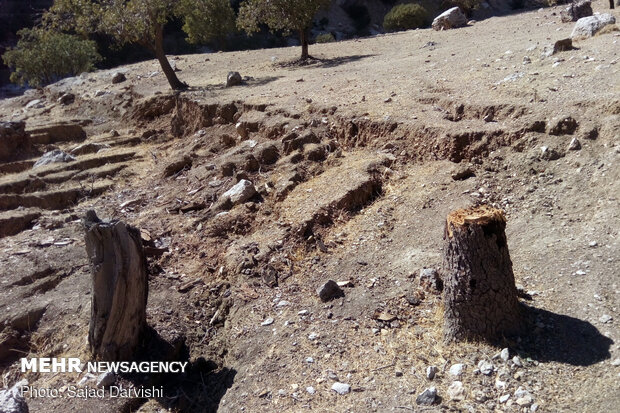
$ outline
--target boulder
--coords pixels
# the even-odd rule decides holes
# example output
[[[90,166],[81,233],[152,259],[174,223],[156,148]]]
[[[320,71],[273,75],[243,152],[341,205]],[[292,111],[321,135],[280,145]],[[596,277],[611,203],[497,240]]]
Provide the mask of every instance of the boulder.
[[[432,23],[432,28],[435,30],[444,30],[462,27],[467,25],[467,18],[464,14],[459,7],[454,7],[447,10],[435,18]]]
[[[230,87],[240,85],[242,82],[242,78],[239,72],[229,72],[227,77],[226,86],[226,87]]]
[[[227,191],[222,195],[222,199],[228,199],[234,205],[246,202],[256,194],[256,189],[252,183],[246,179],[242,179],[235,185]]]
[[[76,158],[72,156],[61,150],[57,149],[46,153],[33,165],[33,169],[46,165],[56,163],[64,163],[74,161]]]
[[[562,22],[578,21],[580,18],[592,16],[593,14],[590,0],[577,0],[560,12],[560,15]]]
[[[608,13],[600,14],[597,13],[591,16],[580,18],[576,23],[570,36],[571,39],[592,37],[604,27],[611,24],[615,24],[616,21],[614,16]]]
[[[26,380],[22,380],[9,389],[0,390],[0,412],[5,413],[28,413],[29,409],[26,401],[21,392],[21,387],[29,384]]]

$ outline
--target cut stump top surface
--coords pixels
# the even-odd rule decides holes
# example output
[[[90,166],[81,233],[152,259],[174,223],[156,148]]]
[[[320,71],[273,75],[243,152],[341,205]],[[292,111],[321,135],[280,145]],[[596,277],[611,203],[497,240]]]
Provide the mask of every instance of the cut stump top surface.
[[[446,221],[446,228],[448,236],[452,238],[453,234],[452,229],[455,228],[465,227],[473,224],[483,226],[492,223],[505,223],[506,221],[505,215],[503,210],[494,208],[487,205],[481,205],[481,206],[466,208],[455,210],[448,214]]]

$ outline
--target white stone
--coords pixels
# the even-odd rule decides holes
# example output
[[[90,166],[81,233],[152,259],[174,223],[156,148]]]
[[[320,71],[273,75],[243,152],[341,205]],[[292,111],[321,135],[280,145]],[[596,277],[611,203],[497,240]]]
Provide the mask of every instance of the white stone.
[[[443,30],[456,28],[465,26],[467,23],[467,19],[466,17],[459,7],[454,7],[447,10],[435,18],[432,23],[432,28],[435,30]]]
[[[599,14],[595,13],[594,15],[582,18],[577,21],[570,36],[572,38],[570,39],[592,37],[606,25],[615,24],[616,21],[614,16],[608,13]]]
[[[233,205],[239,204],[245,202],[255,195],[257,191],[252,183],[253,182],[243,179],[227,191],[222,195],[222,199],[228,198]]]
[[[510,356],[510,352],[508,348],[504,348],[500,353],[500,358],[505,362],[509,360]]]
[[[492,363],[486,360],[481,360],[478,364],[478,368],[482,374],[489,375],[494,371],[494,367]]]
[[[449,370],[450,375],[457,377],[461,376],[463,372],[464,368],[464,364],[459,363],[451,366]]]
[[[331,387],[331,389],[341,395],[344,395],[350,393],[351,389],[350,385],[345,383],[335,382]]]
[[[273,318],[268,318],[264,320],[261,324],[263,326],[267,326],[273,324],[274,320]]]
[[[306,391],[310,394],[315,394],[316,392],[315,388],[311,386],[308,386],[306,389]]]
[[[454,381],[449,387],[447,391],[447,393],[450,399],[458,401],[463,400],[465,396],[465,392],[463,384],[461,381]]]

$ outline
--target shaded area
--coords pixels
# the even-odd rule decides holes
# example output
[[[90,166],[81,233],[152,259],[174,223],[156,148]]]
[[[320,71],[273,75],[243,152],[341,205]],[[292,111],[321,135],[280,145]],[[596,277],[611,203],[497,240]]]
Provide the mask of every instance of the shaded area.
[[[199,92],[203,92],[216,91],[247,86],[251,87],[256,86],[261,86],[276,81],[284,76],[268,76],[256,78],[247,76],[244,76],[241,84],[235,86],[225,87],[226,79],[222,79],[222,82],[219,84],[212,84],[204,86],[198,86],[190,85],[186,91]]]
[[[531,327],[521,343],[516,347],[522,355],[541,362],[558,362],[578,366],[588,366],[610,358],[610,348],[614,341],[600,333],[598,329],[589,322],[565,315],[553,313],[545,310],[523,305],[524,311]]]
[[[188,361],[188,364],[184,373],[171,373],[153,374],[146,376],[138,374],[122,376],[136,387],[163,387],[163,397],[155,399],[163,406],[171,411],[192,413],[213,412],[217,411],[220,401],[234,382],[236,370],[224,367],[220,367],[214,362],[200,357],[193,362],[189,362],[189,351],[184,336],[176,334],[169,337],[163,337],[151,327],[147,327],[136,361]],[[148,400],[140,399],[127,405],[128,411],[135,409]]]
[[[306,67],[331,68],[350,63],[359,61],[363,59],[377,56],[373,54],[367,54],[365,55],[360,55],[342,56],[331,58],[319,58],[311,56],[307,59],[295,59],[295,60],[276,63],[275,66],[283,68]]]

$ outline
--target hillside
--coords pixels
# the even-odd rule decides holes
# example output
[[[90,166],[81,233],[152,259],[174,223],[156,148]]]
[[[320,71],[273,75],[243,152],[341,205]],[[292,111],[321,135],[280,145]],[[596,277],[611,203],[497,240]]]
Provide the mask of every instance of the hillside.
[[[90,274],[81,220],[91,208],[101,217],[119,219],[140,229],[147,252],[149,275],[148,325],[153,328],[139,357],[190,361],[191,370],[183,375],[141,375],[116,377],[116,383],[164,387],[163,398],[27,398],[30,412],[185,412],[410,411],[607,412],[620,406],[620,260],[620,168],[620,31],[608,29],[593,37],[573,42],[574,49],[546,56],[548,47],[570,35],[575,23],[561,23],[560,6],[475,22],[464,28],[437,32],[427,29],[310,46],[314,60],[303,66],[291,63],[299,55],[299,47],[170,57],[190,90],[173,95],[155,60],[87,74],[0,101],[0,121],[25,122],[25,132],[16,127],[0,145],[0,366],[5,388],[25,378],[32,386],[65,390],[71,385],[95,386],[96,378],[76,373],[20,373],[19,357],[89,357],[87,339],[91,303]],[[529,331],[498,344],[442,342],[442,292],[419,281],[422,268],[441,269],[445,219],[450,210],[486,203],[506,211],[508,245]],[[324,304],[315,290],[328,280],[343,282],[344,295]],[[257,190],[237,205],[224,197],[224,192],[245,179]],[[57,148],[73,154],[75,160],[32,168],[41,155]],[[439,397],[432,406],[417,405],[416,397],[433,385]],[[229,71],[239,71],[244,80],[240,86],[223,87]],[[593,3],[594,12],[609,12],[607,0]],[[351,386],[345,395],[331,389],[335,382]],[[125,73],[126,81],[111,83],[116,72]],[[432,381],[426,374],[431,365],[437,368]]]

